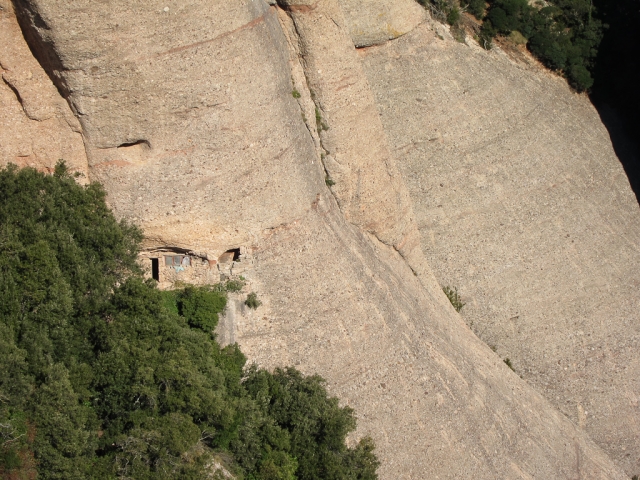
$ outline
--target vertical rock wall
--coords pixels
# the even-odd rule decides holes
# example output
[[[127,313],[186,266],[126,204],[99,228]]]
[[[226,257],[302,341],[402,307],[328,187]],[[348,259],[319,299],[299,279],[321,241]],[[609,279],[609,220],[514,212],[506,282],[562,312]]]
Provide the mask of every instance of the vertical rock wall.
[[[332,184],[331,189],[347,221],[373,234],[382,242],[395,248],[405,257],[416,274],[427,272],[426,278],[432,277],[422,254],[419,239],[407,190],[400,176],[389,148],[368,83],[356,54],[343,13],[337,0],[314,2],[307,0],[285,0],[282,2],[293,22],[290,41],[302,63],[306,84],[314,103],[315,128],[320,140],[321,159]]]
[[[33,57],[23,36],[13,11],[13,6],[9,0],[0,0],[0,95],[0,166],[10,163],[23,167],[28,166],[51,172],[59,159],[64,159],[71,170],[82,173],[85,179],[88,173],[87,162],[79,123],[67,104],[61,97],[45,72]]]
[[[34,50],[43,63],[48,64],[82,123],[92,179],[102,182],[109,193],[108,201],[118,214],[142,225],[150,245],[171,245],[214,254],[242,244],[250,244],[263,229],[295,220],[310,205],[323,182],[320,165],[308,161],[314,154],[291,90],[287,48],[274,10],[261,1],[247,0],[232,3],[197,1],[181,5],[158,2],[126,4],[97,3],[87,0],[60,7],[57,3],[44,1],[21,2],[22,27],[34,37]],[[287,209],[280,208],[286,199]]]

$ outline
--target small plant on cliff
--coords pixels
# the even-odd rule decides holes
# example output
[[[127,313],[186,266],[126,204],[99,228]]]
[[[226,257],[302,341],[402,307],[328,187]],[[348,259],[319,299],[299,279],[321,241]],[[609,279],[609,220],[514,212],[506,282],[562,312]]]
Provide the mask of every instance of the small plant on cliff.
[[[509,358],[505,358],[503,361],[511,370],[515,372],[515,371],[512,364],[511,360]]]
[[[450,301],[452,305],[457,312],[460,312],[465,305],[462,301],[458,293],[457,287],[451,288],[448,286],[443,287],[443,291]]]
[[[334,181],[327,175],[325,179],[325,181],[326,185],[330,187],[335,185],[335,181]]]
[[[461,14],[459,8],[456,6],[452,6],[448,11],[446,18],[448,24],[452,26],[454,26],[458,24],[460,20]]]
[[[458,25],[461,13],[460,9],[454,0],[416,0],[428,10],[433,18],[442,22],[446,22],[450,25]]]
[[[318,132],[323,131],[329,130],[329,127],[326,122],[324,122],[319,109],[316,106],[315,111],[315,115],[317,128]]]
[[[245,279],[242,276],[237,279],[233,279],[218,283],[212,286],[212,290],[216,292],[225,293],[236,293],[241,291],[244,287],[246,283]]]
[[[298,90],[294,88],[292,91],[292,96],[297,99],[298,99],[302,96],[301,95]]]
[[[256,293],[255,292],[251,292],[247,297],[247,298],[244,303],[251,309],[257,309],[262,303],[258,298]]]
[[[475,16],[480,21],[484,15],[486,7],[486,4],[484,0],[461,0],[461,4],[467,11]]]

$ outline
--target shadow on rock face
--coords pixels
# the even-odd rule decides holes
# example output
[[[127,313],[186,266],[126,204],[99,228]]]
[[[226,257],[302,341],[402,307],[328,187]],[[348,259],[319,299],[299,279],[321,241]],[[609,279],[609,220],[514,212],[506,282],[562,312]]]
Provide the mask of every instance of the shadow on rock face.
[[[640,206],[640,135],[640,125],[638,121],[635,121],[618,108],[609,103],[597,101],[593,102],[603,123],[607,129],[615,152],[623,167],[627,176],[631,187]]]
[[[595,0],[593,4],[606,27],[596,60],[594,75],[594,83],[591,99],[608,131],[616,153],[624,168],[636,197],[640,201],[640,118],[638,114],[640,110],[640,92],[637,87],[640,82],[640,31],[637,27],[640,22],[640,5],[637,0]]]

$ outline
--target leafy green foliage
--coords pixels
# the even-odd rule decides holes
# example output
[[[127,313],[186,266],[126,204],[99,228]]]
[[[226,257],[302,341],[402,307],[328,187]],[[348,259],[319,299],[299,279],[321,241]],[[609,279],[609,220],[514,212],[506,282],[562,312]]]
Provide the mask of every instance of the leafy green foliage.
[[[452,25],[457,25],[460,20],[460,11],[458,7],[454,6],[448,12],[446,18],[449,25],[454,26]]]
[[[456,0],[416,0],[422,5],[430,11],[431,15],[439,21],[446,22],[450,25],[457,26],[460,19],[460,10],[457,4]]]
[[[211,287],[212,291],[223,293],[233,292],[234,293],[240,292],[244,287],[246,283],[243,277],[239,277],[238,279],[231,279],[224,282],[221,282]]]
[[[290,443],[290,453],[298,460],[297,479],[375,479],[378,463],[373,455],[371,440],[367,438],[361,440],[356,449],[348,449],[343,442],[347,433],[355,428],[355,421],[352,410],[348,407],[340,408],[336,398],[328,399],[323,380],[317,376],[305,377],[293,368],[277,369],[273,374],[252,368],[248,372],[245,385],[249,393],[262,408],[262,412],[283,428],[287,435],[282,437],[282,441]]]
[[[457,287],[452,288],[448,286],[443,287],[443,291],[449,300],[456,311],[459,313],[464,306],[466,304],[462,302],[461,298],[458,293]]]
[[[544,5],[530,5],[527,0],[489,0],[490,6],[486,14],[480,35],[485,45],[490,45],[490,40],[498,34],[506,36],[517,30],[528,42],[528,49],[548,67],[561,72],[575,89],[579,91],[588,90],[593,84],[591,73],[594,67],[598,48],[603,35],[603,24],[597,17],[597,12],[590,0],[554,0]]]
[[[218,323],[218,312],[223,311],[226,306],[226,297],[221,293],[204,288],[196,288],[188,285],[178,296],[178,308],[179,314],[185,318],[191,327],[198,328],[207,331],[213,331]]]
[[[467,11],[472,14],[478,19],[482,19],[484,15],[485,11],[485,0],[461,0],[461,5],[466,8]]]
[[[254,367],[244,371],[246,359],[236,344],[221,348],[212,332],[226,304],[225,292],[238,286],[226,284],[220,287],[189,287],[173,292],[159,292],[154,281],[143,281],[135,263],[141,234],[137,228],[116,220],[104,204],[104,192],[99,185],[78,186],[61,164],[53,176],[10,167],[0,172],[0,290],[5,301],[0,304],[0,461],[0,475],[32,479],[36,465],[40,479],[207,479],[207,470],[213,459],[225,458],[225,467],[240,478],[257,480],[311,478],[318,472],[329,472],[321,478],[376,479],[377,461],[368,438],[352,449],[345,447],[345,436],[355,426],[351,409],[339,407],[337,400],[328,397],[319,377],[305,377],[293,369],[271,373]]]
[[[246,305],[251,309],[257,309],[262,303],[258,298],[256,293],[254,292],[250,292],[245,301],[245,305]]]

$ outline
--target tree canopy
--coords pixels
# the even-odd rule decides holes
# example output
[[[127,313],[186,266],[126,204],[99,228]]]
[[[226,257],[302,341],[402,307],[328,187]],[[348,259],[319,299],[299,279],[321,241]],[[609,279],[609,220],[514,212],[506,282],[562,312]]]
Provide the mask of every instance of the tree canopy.
[[[459,5],[483,23],[477,39],[482,46],[489,49],[495,36],[500,35],[523,40],[530,52],[549,68],[561,73],[577,91],[589,90],[594,84],[593,73],[596,68],[596,61],[600,44],[608,26],[601,21],[601,13],[591,0],[496,0],[416,0],[422,4],[432,3],[438,11],[442,11],[449,24],[459,29],[457,24],[461,18],[457,13]]]
[[[591,0],[554,0],[550,2],[539,1],[531,4],[526,0],[491,0],[483,24],[481,37],[492,38],[497,34],[508,35],[517,30],[528,42],[528,49],[548,67],[564,74],[574,88],[580,91],[587,90],[593,85],[592,71],[594,67],[599,45],[602,39],[604,27]]]
[[[226,304],[224,289],[209,287],[187,287],[179,291],[159,292],[153,280],[143,280],[136,261],[142,233],[135,226],[116,220],[105,204],[105,191],[96,183],[80,187],[60,163],[52,176],[11,166],[0,172],[0,326],[0,473],[11,478],[69,479],[189,479],[214,478],[216,465],[221,465],[239,479],[375,479],[378,463],[369,437],[348,449],[345,436],[356,427],[352,410],[329,397],[321,377],[303,375],[291,368],[268,371],[245,366],[246,359],[236,344],[221,348],[212,332]]]

